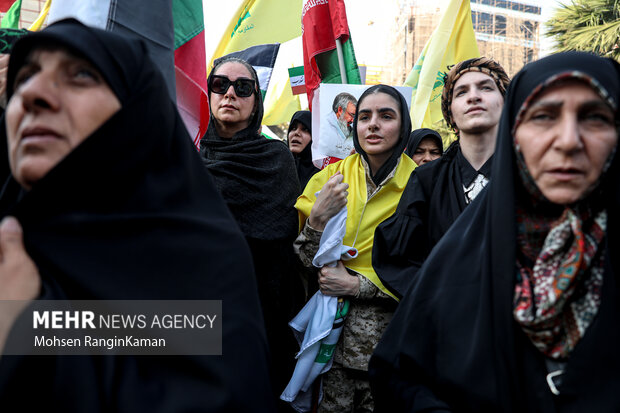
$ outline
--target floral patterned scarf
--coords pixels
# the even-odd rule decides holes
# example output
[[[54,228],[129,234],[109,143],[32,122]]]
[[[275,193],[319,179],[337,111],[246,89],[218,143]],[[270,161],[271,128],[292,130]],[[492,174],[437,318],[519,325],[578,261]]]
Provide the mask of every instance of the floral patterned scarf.
[[[600,306],[603,277],[604,240],[607,227],[607,213],[597,202],[600,198],[598,182],[585,198],[573,205],[564,207],[551,204],[540,191],[526,166],[519,144],[515,141],[515,151],[521,184],[528,195],[522,197],[528,205],[517,205],[517,277],[513,305],[513,315],[533,344],[546,356],[555,359],[567,359],[594,319]],[[578,79],[590,85],[605,100],[609,99],[607,93],[595,80],[578,72],[567,72],[552,77],[535,89],[525,101],[519,110],[513,130],[513,136],[529,104],[547,87],[556,82],[569,78]],[[608,169],[615,154],[615,147],[603,168],[601,178]]]
[[[533,218],[518,207],[517,214],[519,250],[517,254],[517,283],[515,289],[513,312],[515,318],[535,346],[546,356],[556,359],[566,359],[584,334],[596,315],[601,301],[601,289],[603,281],[603,241],[605,234],[608,214],[603,210],[593,214],[589,211],[580,212],[570,208],[566,208],[559,219],[553,222],[543,217]]]

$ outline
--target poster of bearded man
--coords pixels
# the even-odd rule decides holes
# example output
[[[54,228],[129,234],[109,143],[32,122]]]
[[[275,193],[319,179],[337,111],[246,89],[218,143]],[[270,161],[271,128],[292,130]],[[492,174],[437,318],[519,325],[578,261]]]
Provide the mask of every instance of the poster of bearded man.
[[[338,161],[355,152],[353,141],[353,125],[355,117],[358,97],[371,85],[327,84],[322,84],[315,92],[314,101],[319,103],[313,104],[312,123],[312,130],[319,133],[313,133],[312,150],[313,163],[319,168]],[[409,108],[411,104],[412,87],[394,86],[405,98]]]

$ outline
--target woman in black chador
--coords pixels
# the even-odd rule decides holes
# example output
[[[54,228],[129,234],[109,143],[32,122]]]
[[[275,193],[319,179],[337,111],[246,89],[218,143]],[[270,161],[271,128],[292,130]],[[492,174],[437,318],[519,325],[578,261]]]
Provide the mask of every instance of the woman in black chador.
[[[379,411],[434,412],[616,412],[620,410],[620,283],[617,278],[620,273],[620,160],[617,152],[620,92],[620,67],[616,61],[581,52],[556,54],[526,65],[511,82],[500,123],[491,183],[461,215],[431,253],[402,302],[371,360],[371,382]]]
[[[221,193],[240,227],[251,250],[272,359],[275,387],[274,399],[284,389],[294,369],[294,357],[298,347],[288,323],[303,305],[304,293],[301,278],[297,273],[296,258],[293,251],[293,243],[297,234],[297,215],[294,204],[300,191],[294,160],[286,145],[278,140],[267,139],[260,134],[263,107],[257,74],[251,65],[241,59],[226,57],[217,61],[208,78],[211,117],[208,129],[200,144],[204,163],[214,178],[216,187]]]
[[[320,170],[312,163],[312,116],[310,111],[298,111],[293,114],[290,122],[287,134],[287,140],[289,148],[294,158],[300,184],[300,188],[302,192],[308,182],[313,175]]]
[[[267,361],[267,346],[249,251],[242,235],[197,154],[168,92],[162,75],[149,58],[144,42],[82,25],[75,20],[64,20],[19,40],[12,51],[8,72],[8,107],[2,123],[2,142],[7,142],[11,173],[0,197],[0,249],[0,299],[62,300],[222,300],[222,355],[206,356],[3,356],[0,360],[0,406],[3,411],[117,412],[224,412],[273,411]]]

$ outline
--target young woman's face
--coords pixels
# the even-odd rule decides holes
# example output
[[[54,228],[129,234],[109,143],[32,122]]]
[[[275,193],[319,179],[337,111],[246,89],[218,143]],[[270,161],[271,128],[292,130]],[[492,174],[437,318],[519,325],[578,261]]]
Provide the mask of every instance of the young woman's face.
[[[530,104],[515,132],[515,142],[519,147],[528,170],[543,195],[551,202],[562,205],[574,203],[585,196],[598,182],[605,164],[618,141],[615,114],[607,104],[589,85],[577,80],[571,80],[548,88]]]
[[[380,167],[391,155],[400,137],[400,129],[402,121],[399,104],[392,96],[379,92],[366,96],[357,107],[357,131],[359,143],[361,147],[366,153],[370,162]]]
[[[86,60],[75,56],[62,49],[54,50],[37,49],[32,52],[17,73],[14,87],[15,91],[8,104],[6,112],[6,123],[10,166],[13,176],[21,186],[28,190],[75,148],[121,108],[121,103],[109,87],[98,70]]]
[[[485,73],[472,71],[464,73],[456,82],[453,89],[453,97],[451,105],[451,110],[454,122],[458,130],[467,134],[477,134],[485,132],[497,126],[500,118],[504,102],[504,99],[493,78]]]
[[[296,120],[288,134],[288,142],[289,148],[292,153],[297,154],[303,151],[312,139],[310,132],[304,125],[304,124]]]
[[[435,141],[431,138],[424,138],[420,143],[412,156],[412,160],[418,165],[422,165],[423,164],[439,158],[442,154],[441,150],[437,145]]]
[[[247,97],[238,97],[231,83],[224,95],[210,92],[210,100],[209,102],[212,114],[217,121],[228,128],[237,131],[245,129],[249,124],[255,105],[256,94],[254,93]],[[252,80],[252,76],[248,69],[242,64],[237,62],[229,62],[223,64],[217,68],[215,75],[225,76],[232,82],[240,78]]]

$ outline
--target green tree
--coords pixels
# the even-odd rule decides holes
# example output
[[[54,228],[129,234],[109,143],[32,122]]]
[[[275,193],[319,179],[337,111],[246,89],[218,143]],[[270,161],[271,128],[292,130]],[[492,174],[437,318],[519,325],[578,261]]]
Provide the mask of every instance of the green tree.
[[[603,56],[612,57],[620,61],[620,0],[572,0],[571,4],[562,4],[553,17],[546,23],[547,31],[547,36],[553,38],[556,42],[555,51],[565,51],[572,50],[591,51]]]

